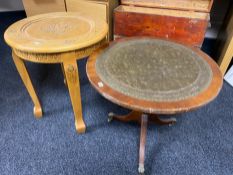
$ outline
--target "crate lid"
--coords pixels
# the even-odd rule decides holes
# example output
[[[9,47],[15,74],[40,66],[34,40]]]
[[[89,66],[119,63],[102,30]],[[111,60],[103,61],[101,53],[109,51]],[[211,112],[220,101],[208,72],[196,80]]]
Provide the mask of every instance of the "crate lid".
[[[213,0],[121,0],[121,4],[128,5],[140,6],[145,7],[153,7],[171,9],[176,9],[193,11],[206,12],[210,12],[213,2]]]

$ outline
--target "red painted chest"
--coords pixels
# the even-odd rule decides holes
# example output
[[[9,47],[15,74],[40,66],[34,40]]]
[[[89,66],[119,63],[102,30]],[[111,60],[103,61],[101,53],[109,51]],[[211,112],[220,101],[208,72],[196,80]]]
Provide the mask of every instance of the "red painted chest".
[[[214,0],[121,0],[122,5],[114,10],[114,38],[134,36],[150,36],[171,39],[171,40],[180,41],[187,44],[200,47],[202,44],[209,21],[209,14],[213,1]]]

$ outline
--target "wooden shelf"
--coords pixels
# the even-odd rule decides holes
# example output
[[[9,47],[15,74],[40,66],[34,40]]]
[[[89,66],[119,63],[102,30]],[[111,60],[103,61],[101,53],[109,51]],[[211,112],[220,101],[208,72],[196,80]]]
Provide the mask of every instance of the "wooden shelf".
[[[229,19],[226,28],[223,29],[225,30],[222,30],[218,37],[221,43],[220,54],[220,56],[218,60],[218,63],[223,74],[225,74],[226,71],[232,59],[233,55],[233,13],[231,13],[229,17]]]

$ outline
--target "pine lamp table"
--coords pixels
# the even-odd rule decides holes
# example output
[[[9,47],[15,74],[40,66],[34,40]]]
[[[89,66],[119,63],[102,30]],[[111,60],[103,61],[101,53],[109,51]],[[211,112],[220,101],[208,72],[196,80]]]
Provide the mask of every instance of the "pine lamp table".
[[[167,119],[156,116],[159,114],[173,114],[188,111],[202,106],[213,100],[218,94],[222,86],[222,75],[216,63],[198,48],[185,46],[181,44],[159,39],[145,38],[129,38],[110,43],[109,47],[105,46],[96,50],[89,58],[87,65],[87,74],[91,83],[99,93],[112,102],[132,110],[128,115],[121,116],[111,113],[109,115],[110,119],[116,119],[122,121],[136,121],[141,123],[140,145],[139,154],[139,172],[144,173],[144,162],[147,122],[163,124],[173,124],[176,122],[175,118]]]
[[[37,118],[42,117],[42,108],[35,91],[24,63],[24,60],[36,63],[61,63],[64,70],[64,74],[68,88],[75,117],[75,125],[77,132],[81,133],[85,132],[86,127],[82,115],[82,111],[79,80],[78,69],[76,60],[89,56],[93,50],[97,48],[105,42],[108,29],[106,22],[98,18],[88,16],[81,13],[63,12],[58,12],[56,13],[51,13],[40,15],[38,15],[21,20],[11,25],[6,31],[4,35],[5,41],[12,49],[12,56],[17,69],[31,97],[34,104],[34,114]]]

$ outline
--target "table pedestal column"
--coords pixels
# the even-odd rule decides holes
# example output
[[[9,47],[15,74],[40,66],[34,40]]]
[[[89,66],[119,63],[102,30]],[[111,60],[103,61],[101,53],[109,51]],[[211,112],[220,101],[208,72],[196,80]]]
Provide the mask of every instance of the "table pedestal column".
[[[140,140],[139,155],[139,163],[138,172],[140,173],[144,173],[145,169],[144,167],[145,153],[146,136],[147,130],[148,119],[148,115],[144,114],[142,114],[141,119],[141,125]]]

